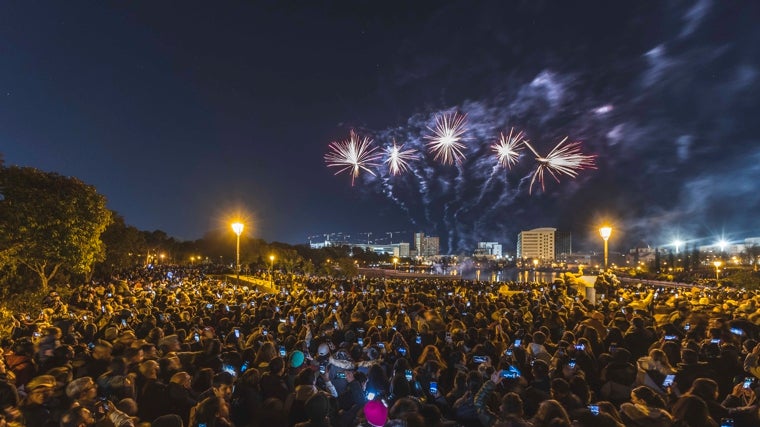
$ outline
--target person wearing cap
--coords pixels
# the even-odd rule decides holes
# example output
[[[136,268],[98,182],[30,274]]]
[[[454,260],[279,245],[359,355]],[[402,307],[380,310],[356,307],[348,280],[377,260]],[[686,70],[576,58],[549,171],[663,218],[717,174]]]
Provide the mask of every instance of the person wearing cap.
[[[66,387],[66,396],[73,402],[72,406],[77,405],[86,407],[92,411],[95,406],[98,393],[97,385],[91,377],[81,377],[70,382]]]
[[[26,389],[28,393],[20,405],[20,409],[24,417],[26,427],[54,427],[56,424],[51,415],[51,411],[48,404],[53,395],[53,392],[56,385],[55,377],[48,375],[41,375],[34,378],[27,384]]]

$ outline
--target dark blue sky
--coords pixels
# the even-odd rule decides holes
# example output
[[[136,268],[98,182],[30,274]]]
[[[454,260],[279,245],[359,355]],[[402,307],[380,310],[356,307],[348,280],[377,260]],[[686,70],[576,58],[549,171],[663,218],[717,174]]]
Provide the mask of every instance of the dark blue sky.
[[[180,238],[198,238],[211,229],[226,227],[230,212],[245,210],[256,234],[268,240],[301,242],[311,233],[334,231],[422,230],[442,236],[443,246],[457,252],[481,240],[498,240],[511,246],[518,230],[551,225],[573,231],[579,242],[594,238],[595,227],[602,218],[613,220],[621,240],[659,245],[678,232],[683,238],[744,237],[760,235],[757,222],[760,149],[757,138],[760,79],[760,14],[757,2],[700,1],[664,2],[345,2],[322,6],[312,2],[19,2],[6,4],[0,18],[0,150],[7,163],[32,166],[79,177],[107,196],[111,207],[140,229],[161,229]],[[456,109],[470,116],[469,159],[459,168],[440,167],[425,159],[413,173],[398,179],[360,179],[353,189],[347,176],[333,176],[322,161],[329,141],[344,138],[353,127],[384,144],[392,138],[417,146],[436,112]],[[533,165],[526,155],[510,173],[494,173],[487,148],[499,131],[515,125],[544,150],[566,135],[584,142],[584,150],[598,155],[598,170],[583,172],[577,180],[549,184],[545,192],[528,196],[524,180]]]

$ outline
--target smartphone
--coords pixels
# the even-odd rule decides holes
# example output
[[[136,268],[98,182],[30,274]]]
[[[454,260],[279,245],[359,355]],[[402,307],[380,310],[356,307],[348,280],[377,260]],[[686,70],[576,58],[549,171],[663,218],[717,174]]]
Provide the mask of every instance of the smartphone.
[[[412,381],[413,377],[413,375],[412,370],[408,369],[406,370],[405,371],[405,377],[407,381]]]
[[[721,418],[720,425],[720,427],[734,427],[734,419],[732,418]]]
[[[521,345],[521,339],[516,339],[514,342],[514,347],[520,347]]]
[[[194,332],[194,338],[195,342],[199,342],[200,340],[200,335],[197,331],[195,334]]]
[[[405,356],[406,354],[406,349],[404,347],[400,347],[399,346],[398,351],[402,356]]]
[[[488,359],[484,356],[473,356],[473,362],[479,364],[485,363],[487,360]]]
[[[237,373],[235,369],[232,365],[228,364],[223,364],[222,366],[222,370],[234,376],[237,376]]]
[[[430,382],[429,389],[431,395],[436,395],[438,391],[438,387],[437,382]]]
[[[206,309],[211,309],[213,308],[213,304],[209,303],[210,304],[206,304]]]
[[[585,351],[585,344],[577,344],[576,346],[575,344],[575,349],[581,351]]]
[[[599,406],[597,405],[589,405],[588,408],[593,415],[599,415]]]
[[[374,392],[367,391],[366,393],[366,397],[368,401],[370,401],[374,399],[376,395]]]
[[[512,356],[513,354],[513,350],[511,349],[506,349],[505,351],[505,355],[508,356]]]
[[[452,341],[451,333],[448,331],[447,330],[445,337],[445,339],[447,343],[451,343]]]
[[[295,323],[294,321],[294,317],[295,316],[291,315],[289,316],[289,320],[291,324]]]
[[[500,376],[503,378],[512,379],[518,378],[518,374],[514,372],[512,372],[508,370],[503,370],[500,372]]]
[[[122,319],[121,322],[122,326],[124,327],[128,326],[127,325],[126,319]]]
[[[262,331],[262,335],[266,336],[268,335],[268,331],[267,329],[263,329]]]
[[[280,312],[280,308],[281,307],[277,306],[276,305],[275,310],[278,314]]]
[[[243,373],[247,370],[249,366],[249,362],[247,361],[246,361],[241,365],[240,372]]]
[[[279,346],[279,353],[281,357],[285,357],[287,353],[285,346]]]
[[[320,364],[319,367],[319,373],[321,374],[325,374],[326,372],[326,368],[325,364]]]
[[[691,330],[690,329],[690,323],[686,323],[684,326],[684,330],[687,331]]]
[[[754,381],[754,378],[752,377],[746,377],[743,384],[743,388],[745,389],[749,389],[751,388]]]
[[[235,330],[234,328],[234,334],[236,338],[240,338],[240,330],[236,328]]]
[[[88,316],[87,315],[83,315],[83,320],[85,320],[85,322],[88,318]],[[28,321],[28,317],[27,315],[27,319]]]
[[[744,331],[738,328],[731,328],[730,331],[732,333],[740,336],[744,335]]]
[[[576,366],[576,360],[574,359],[570,359],[568,362],[568,367],[573,368],[577,367]]]
[[[675,341],[677,340],[677,336],[673,335],[665,335],[664,338],[664,340],[669,341]]]
[[[378,342],[377,345],[378,348],[384,349],[385,347],[384,343],[380,342]]]
[[[669,374],[668,376],[667,374],[662,384],[662,387],[665,388],[672,386],[675,376],[674,374]]]
[[[720,344],[721,342],[721,340],[719,339],[711,339],[710,343],[711,342],[713,344]]]
[[[419,335],[417,335],[415,339],[416,344],[421,345],[422,343],[422,337]]]
[[[347,378],[346,377],[346,373],[343,371],[336,373],[336,378],[343,379]]]
[[[363,346],[364,344],[363,338],[362,337],[358,337],[360,338],[357,338],[357,342],[359,346]]]
[[[91,341],[88,345],[88,348],[91,350],[93,350],[95,346],[96,345],[92,342]]]

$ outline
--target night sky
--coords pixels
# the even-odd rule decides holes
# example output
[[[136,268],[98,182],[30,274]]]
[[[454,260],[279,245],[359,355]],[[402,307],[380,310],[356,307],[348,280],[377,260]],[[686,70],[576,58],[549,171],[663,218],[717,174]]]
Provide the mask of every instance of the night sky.
[[[0,15],[0,149],[6,162],[75,176],[97,187],[111,207],[139,229],[160,229],[180,239],[193,239],[228,225],[233,212],[244,212],[251,236],[298,244],[315,233],[414,230],[440,236],[444,252],[470,251],[478,240],[499,241],[511,248],[520,230],[550,225],[573,232],[576,247],[599,244],[596,228],[607,219],[615,228],[610,247],[638,244],[661,246],[676,237],[706,244],[723,234],[728,240],[760,236],[760,107],[760,3],[753,1],[530,1],[374,2],[273,2],[36,1],[6,2]],[[349,175],[334,176],[322,159],[330,142],[345,139],[352,128],[384,147],[393,140],[420,148],[437,114],[456,111],[468,114],[467,160],[458,166],[442,166],[427,155],[414,164],[414,171],[400,177],[362,175],[352,189]],[[540,151],[548,151],[565,136],[583,143],[583,152],[597,155],[597,169],[582,171],[576,180],[547,181],[546,191],[528,192],[529,175],[535,164],[526,152],[512,170],[497,169],[489,147],[500,131],[521,129]]]

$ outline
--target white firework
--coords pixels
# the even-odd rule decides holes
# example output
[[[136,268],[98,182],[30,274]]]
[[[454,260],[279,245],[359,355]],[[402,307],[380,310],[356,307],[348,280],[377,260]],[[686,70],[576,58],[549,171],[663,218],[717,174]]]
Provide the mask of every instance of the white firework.
[[[388,164],[389,174],[393,176],[401,174],[409,169],[409,162],[416,159],[416,150],[411,149],[405,150],[403,149],[404,145],[397,146],[395,140],[393,145],[386,148],[386,158],[385,163]]]
[[[372,146],[372,139],[367,137],[361,137],[351,130],[349,139],[338,142],[332,142],[329,146],[330,150],[324,157],[328,167],[332,167],[339,168],[335,175],[348,171],[351,172],[353,187],[355,179],[359,176],[361,169],[374,176],[375,174],[371,168],[375,168],[379,166],[378,161],[382,154],[376,152],[377,148]]]
[[[464,151],[466,147],[462,142],[464,139],[463,135],[466,131],[466,115],[461,114],[456,113],[444,114],[437,117],[435,127],[433,128],[427,127],[434,134],[424,137],[430,141],[427,144],[431,153],[435,153],[434,160],[440,160],[442,164],[450,165],[454,163],[461,163],[464,158]]]
[[[583,154],[580,149],[581,142],[573,142],[563,146],[569,137],[565,137],[544,157],[540,156],[534,148],[526,141],[523,142],[534,154],[538,163],[537,167],[533,174],[528,192],[531,193],[533,185],[537,180],[541,185],[543,191],[544,189],[544,175],[547,171],[558,183],[560,174],[569,176],[575,178],[581,170],[588,168],[595,168],[594,160],[596,156]]]
[[[499,141],[492,145],[492,149],[496,154],[498,164],[502,166],[511,169],[512,164],[515,164],[520,155],[521,145],[524,141],[524,136],[523,132],[514,133],[514,128],[512,128],[507,136],[501,132]]]

